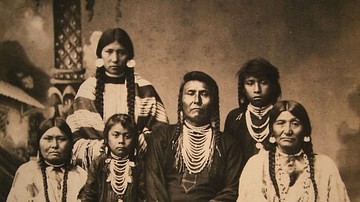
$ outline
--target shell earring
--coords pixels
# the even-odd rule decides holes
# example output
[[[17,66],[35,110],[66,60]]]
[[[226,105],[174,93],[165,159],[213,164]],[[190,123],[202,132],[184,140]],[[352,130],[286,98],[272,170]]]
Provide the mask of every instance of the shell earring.
[[[128,60],[126,65],[128,66],[126,67],[133,68],[134,68],[136,64],[135,60],[133,59],[129,60]]]
[[[311,140],[310,136],[304,136],[304,142],[310,142]]]
[[[104,62],[102,58],[97,58],[95,62],[95,66],[98,68],[103,66],[104,64]]]
[[[276,140],[274,136],[272,136],[269,138],[269,142],[273,144],[277,141]]]

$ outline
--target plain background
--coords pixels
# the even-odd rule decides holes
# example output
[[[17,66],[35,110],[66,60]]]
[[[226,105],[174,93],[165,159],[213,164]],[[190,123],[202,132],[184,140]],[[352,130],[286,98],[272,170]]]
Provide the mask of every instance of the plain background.
[[[313,139],[315,151],[330,156],[337,164],[352,201],[360,201],[360,157],[360,78],[360,1],[343,0],[311,1],[264,1],[240,0],[95,0],[93,21],[88,21],[88,13],[85,9],[86,0],[81,0],[82,9],[82,34],[84,57],[84,66],[87,70],[87,77],[95,72],[95,49],[100,32],[109,28],[120,27],[128,32],[133,41],[135,48],[136,71],[143,77],[153,83],[165,105],[171,124],[176,122],[177,95],[182,76],[187,72],[193,70],[205,71],[217,81],[220,89],[220,106],[222,126],[229,111],[237,106],[237,80],[235,74],[243,63],[255,57],[262,57],[268,60],[279,69],[282,89],[282,99],[291,99],[302,103],[308,111],[313,125]],[[0,43],[10,40],[19,41],[31,63],[50,75],[54,66],[52,0],[6,0],[0,2]],[[36,2],[40,3],[39,7],[35,6]]]

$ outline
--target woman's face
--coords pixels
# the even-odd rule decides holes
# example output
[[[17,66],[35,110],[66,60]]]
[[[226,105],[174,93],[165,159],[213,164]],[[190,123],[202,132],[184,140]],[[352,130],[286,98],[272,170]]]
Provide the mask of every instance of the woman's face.
[[[195,126],[200,126],[205,124],[209,122],[211,114],[211,100],[210,93],[208,87],[205,83],[198,81],[194,80],[192,81],[188,81],[184,86],[182,97],[183,110],[184,114],[184,118],[191,124]]]
[[[114,155],[121,157],[125,157],[129,154],[132,149],[132,145],[134,134],[132,134],[125,128],[119,123],[117,123],[109,130],[108,137],[108,143],[111,150]]]
[[[58,165],[65,163],[66,159],[70,154],[71,152],[71,143],[65,134],[57,127],[52,127],[45,132],[40,139],[39,143],[40,151],[45,160],[46,161],[51,164]]]
[[[266,79],[264,78],[259,78],[251,76],[249,76],[245,78],[244,84],[245,94],[247,98],[251,104],[257,107],[263,107],[269,105],[271,102],[271,95],[272,91],[270,82]]]
[[[288,111],[284,111],[279,114],[279,115],[276,120],[273,124],[273,134],[276,140],[276,142],[280,151],[286,154],[294,154],[300,151],[304,135],[304,128],[300,120]]]
[[[115,41],[111,43],[104,47],[101,53],[102,58],[104,62],[104,66],[107,72],[111,74],[118,75],[123,75],[127,67],[126,68],[126,64],[128,59],[128,56],[127,51],[119,42]]]

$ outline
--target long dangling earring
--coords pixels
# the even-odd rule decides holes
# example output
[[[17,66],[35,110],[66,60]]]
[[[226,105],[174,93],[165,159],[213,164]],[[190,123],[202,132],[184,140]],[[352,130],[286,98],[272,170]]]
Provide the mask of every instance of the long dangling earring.
[[[311,140],[310,136],[304,136],[304,142],[310,142]]]
[[[107,145],[105,145],[104,148],[104,154],[108,154],[109,149]]]
[[[180,123],[183,124],[184,122],[183,116],[183,112],[181,110],[179,114],[180,118]]]
[[[277,141],[276,140],[274,136],[272,136],[269,138],[269,142],[273,144]]]

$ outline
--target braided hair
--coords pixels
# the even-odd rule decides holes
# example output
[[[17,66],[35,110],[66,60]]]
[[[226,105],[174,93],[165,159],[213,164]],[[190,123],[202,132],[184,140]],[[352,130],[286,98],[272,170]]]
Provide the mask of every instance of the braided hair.
[[[172,149],[176,149],[179,143],[178,141],[179,137],[182,132],[182,128],[184,123],[182,98],[185,84],[190,81],[199,81],[205,83],[208,87],[210,92],[211,104],[211,117],[210,122],[211,120],[211,126],[215,139],[215,146],[217,150],[217,148],[220,136],[220,127],[219,96],[219,92],[218,87],[216,81],[204,72],[196,71],[191,71],[184,75],[182,84],[181,84],[178,96],[178,104],[177,115],[178,115],[175,134],[172,140]],[[177,162],[175,166],[180,169],[182,166],[177,164],[183,164],[182,163],[181,159],[178,159],[175,161]],[[180,156],[177,158],[182,158]]]
[[[310,120],[308,115],[304,107],[299,103],[293,101],[283,100],[285,101],[280,101],[275,104],[270,112],[270,117],[269,124],[271,133],[273,133],[273,125],[280,113],[284,111],[289,111],[291,114],[299,119],[303,126],[303,134],[310,136],[312,130]],[[313,151],[313,146],[311,141],[309,142],[302,142],[301,148],[302,148],[304,152],[307,156],[309,160],[310,174],[310,178],[312,182],[314,190],[315,196],[315,202],[317,201],[318,191],[317,184],[315,180],[314,163],[315,159],[315,155]],[[276,178],[275,167],[275,163],[276,143],[268,145],[269,155],[269,172],[271,180],[274,186],[277,197],[280,198],[279,187]]]
[[[249,103],[249,101],[246,96],[246,92],[244,86],[245,79],[250,76],[252,76],[258,78],[264,78],[268,80],[269,80],[272,91],[271,96],[272,96],[270,100],[273,105],[278,99],[281,95],[281,89],[279,81],[279,73],[277,67],[276,67],[266,60],[262,58],[256,58],[251,60],[250,60],[243,65],[237,73],[238,81],[238,103],[240,107],[243,103],[246,107]]]
[[[67,198],[67,184],[68,174],[69,170],[74,166],[71,163],[71,153],[73,145],[73,138],[72,133],[70,128],[62,117],[54,117],[49,119],[48,119],[41,123],[39,129],[37,136],[37,142],[36,140],[37,147],[39,150],[39,159],[38,164],[39,164],[42,175],[44,190],[44,191],[46,202],[50,202],[48,191],[48,185],[46,172],[46,168],[48,165],[40,149],[40,140],[43,135],[51,128],[55,127],[59,128],[62,132],[67,138],[68,142],[68,148],[64,151],[69,153],[65,155],[65,159],[63,159],[63,162],[59,162],[60,164],[64,163],[63,168],[64,166],[65,170],[63,181],[63,186],[61,202],[66,202]]]
[[[95,79],[96,77],[95,98],[95,106],[98,112],[103,119],[104,113],[104,101],[105,79],[105,67],[99,67],[101,68],[97,68]],[[135,82],[134,69],[132,68],[127,68],[126,71],[125,78],[126,76],[127,99],[127,101],[128,113],[131,118],[135,120]]]
[[[115,42],[115,41],[119,43],[125,48],[127,56],[127,60],[130,60],[134,58],[134,50],[132,42],[129,36],[126,31],[120,28],[116,28],[114,29],[110,29],[105,31],[101,36],[97,45],[96,54],[98,58],[102,58],[101,54],[104,47],[111,43]],[[104,97],[105,81],[105,67],[104,66],[97,68],[95,78],[96,78],[95,97],[95,106],[99,114],[103,119],[104,113],[104,100],[103,95]],[[127,67],[125,71],[126,84],[127,90],[127,101],[128,113],[131,118],[135,120],[135,82],[134,69]]]

